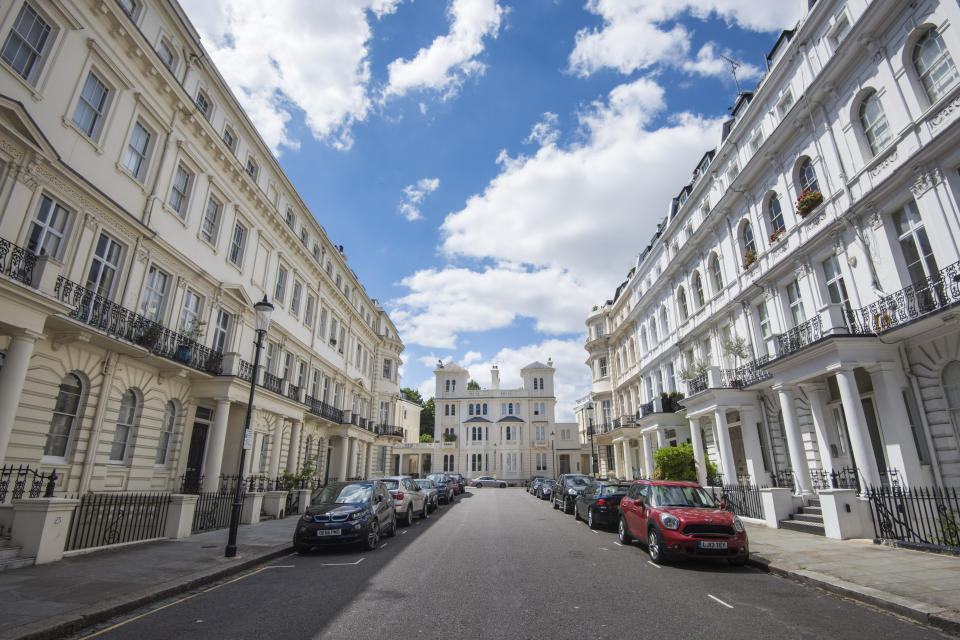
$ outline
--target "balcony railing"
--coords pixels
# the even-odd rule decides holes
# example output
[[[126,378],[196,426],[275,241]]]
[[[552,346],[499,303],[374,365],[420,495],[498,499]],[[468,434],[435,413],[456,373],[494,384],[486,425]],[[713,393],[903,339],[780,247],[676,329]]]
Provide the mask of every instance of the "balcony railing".
[[[741,383],[740,387],[746,387],[769,378],[772,375],[763,368],[770,359],[768,355],[764,355],[736,369],[736,377]]]
[[[63,277],[59,275],[53,292],[57,299],[73,307],[68,317],[100,331],[111,337],[140,345],[153,353],[199,370],[214,374],[220,374],[223,356],[221,352],[213,350],[184,335],[177,333]]]
[[[691,396],[706,391],[708,384],[707,373],[703,373],[690,380],[687,382],[688,390],[688,395]]]
[[[253,365],[249,362],[241,359],[239,367],[239,371],[237,377],[248,382],[252,380],[253,374]]]
[[[306,395],[304,402],[308,407],[308,411],[313,414],[324,418],[338,424],[342,423],[343,415],[342,410],[337,409],[330,405],[312,396]]]
[[[385,424],[376,424],[371,426],[374,432],[379,435],[399,437],[404,437],[404,429],[398,426]]]
[[[287,387],[287,392],[286,394],[288,398],[292,399],[297,402],[300,402],[301,387],[293,384],[289,383]]]
[[[34,268],[38,257],[26,249],[4,239],[0,237],[0,273],[29,286],[32,286]]]
[[[652,400],[650,402],[640,405],[639,411],[641,417],[645,417],[654,413],[654,404]]]
[[[808,320],[788,331],[777,336],[778,346],[778,356],[783,357],[792,354],[822,338],[822,321],[819,315]]]
[[[266,389],[282,395],[282,386],[283,380],[277,376],[266,372],[263,375],[262,386]]]
[[[369,429],[367,419],[355,413],[351,415],[350,424],[357,426],[364,429]]]
[[[894,293],[853,312],[851,332],[863,334],[881,333],[955,305],[960,301],[960,262],[955,262],[926,280],[914,283]]]

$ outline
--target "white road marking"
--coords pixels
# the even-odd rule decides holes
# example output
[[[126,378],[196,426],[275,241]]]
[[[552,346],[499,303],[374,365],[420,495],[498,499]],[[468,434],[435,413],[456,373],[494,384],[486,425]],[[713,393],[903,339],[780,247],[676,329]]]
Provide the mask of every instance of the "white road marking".
[[[366,558],[359,558],[356,562],[344,563],[324,563],[320,566],[354,566],[359,564]]]
[[[662,568],[661,566],[656,564],[651,561],[648,560],[647,563],[656,568],[660,569]]]
[[[384,542],[386,543],[383,543],[380,547],[381,549],[386,547],[388,543]]]
[[[597,535],[599,535],[599,532],[595,530],[591,530],[591,532]]]
[[[403,535],[407,533],[407,530],[404,530],[400,531],[400,534]]]
[[[614,544],[618,546],[623,547],[623,545],[622,544],[618,542],[614,542]]]
[[[728,608],[732,609],[735,608],[731,605],[723,601],[716,597],[711,594],[707,594],[709,598],[710,598],[724,606]]]
[[[605,551],[609,551],[609,549],[604,547],[599,547],[599,549]]]
[[[295,565],[271,565],[266,567],[267,569],[278,568],[295,568]]]

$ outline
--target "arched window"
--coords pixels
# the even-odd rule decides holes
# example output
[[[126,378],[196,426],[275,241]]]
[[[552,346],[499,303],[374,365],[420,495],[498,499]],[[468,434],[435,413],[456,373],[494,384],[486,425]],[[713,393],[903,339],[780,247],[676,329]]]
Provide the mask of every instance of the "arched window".
[[[804,158],[798,168],[798,197],[807,191],[820,191],[819,185],[815,171],[813,167],[812,162],[809,158]]]
[[[960,361],[952,361],[943,369],[941,381],[944,392],[946,407],[953,425],[955,439],[960,445]]]
[[[175,403],[171,400],[166,403],[161,423],[161,431],[155,460],[155,464],[164,466],[167,462],[168,453],[173,436],[176,417],[176,408]]]
[[[875,155],[888,145],[892,138],[892,134],[881,103],[877,93],[873,92],[861,102],[859,110],[860,122],[867,140],[871,153]]]
[[[44,450],[44,456],[65,457],[71,434],[78,416],[82,390],[81,380],[73,373],[66,375],[61,382],[48,433]]]
[[[933,28],[928,31],[916,44],[913,51],[913,62],[914,66],[931,104],[935,103],[956,85],[960,78],[951,56],[937,29]]]
[[[679,313],[682,320],[686,320],[688,316],[688,308],[685,291],[683,287],[679,287],[677,294],[677,301]]]
[[[721,267],[719,259],[716,253],[713,253],[710,258],[709,263],[709,271],[711,279],[711,285],[715,293],[718,293],[723,287],[723,279]]]
[[[647,353],[648,349],[647,332],[645,327],[641,327],[640,334],[641,349],[642,351],[641,357]]]
[[[657,326],[657,322],[655,318],[651,318],[650,327],[650,333],[652,344],[655,345],[659,343],[658,330]]]
[[[694,297],[694,301],[697,307],[698,308],[703,306],[705,302],[705,299],[702,280],[701,276],[697,270],[693,275],[692,286]]]
[[[742,226],[741,236],[744,252],[756,251],[756,245],[752,226],[748,221]]]
[[[660,326],[662,330],[665,337],[669,335],[670,330],[670,326],[668,321],[668,317],[667,310],[665,305],[661,305],[660,312]]]
[[[109,460],[113,462],[126,462],[131,433],[136,425],[137,398],[133,389],[129,389],[123,394],[115,430]]]
[[[772,194],[768,200],[766,208],[768,219],[770,223],[771,233],[774,233],[785,229],[781,205],[778,197],[776,193]]]
[[[473,404],[469,404],[468,407],[468,414],[471,416],[475,415],[474,414],[474,406]]]
[[[482,413],[483,415],[487,415],[488,413],[488,407],[486,403],[485,402],[482,406]]]

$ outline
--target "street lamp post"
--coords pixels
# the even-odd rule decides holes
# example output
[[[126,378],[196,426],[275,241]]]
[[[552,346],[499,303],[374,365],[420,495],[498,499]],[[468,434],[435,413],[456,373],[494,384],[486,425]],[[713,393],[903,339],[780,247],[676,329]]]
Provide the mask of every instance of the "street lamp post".
[[[551,439],[551,447],[553,466],[554,474],[556,478],[559,474],[557,473],[556,456],[554,445],[554,440],[555,432],[552,431],[550,435]]]
[[[587,415],[589,422],[588,428],[591,444],[591,477],[595,477],[597,464],[596,455],[596,451],[594,441],[594,431],[595,431],[592,412],[594,407],[592,401],[585,406],[585,410],[589,413]]]
[[[269,328],[271,316],[274,308],[265,295],[262,301],[254,304],[255,318],[255,331],[257,335],[247,411],[245,416],[244,429],[239,461],[238,473],[227,544],[225,550],[225,557],[230,558],[237,556],[237,538],[238,528],[242,507],[244,483],[243,478],[243,472],[248,444],[248,440],[253,441],[250,432],[250,426],[263,338]]]

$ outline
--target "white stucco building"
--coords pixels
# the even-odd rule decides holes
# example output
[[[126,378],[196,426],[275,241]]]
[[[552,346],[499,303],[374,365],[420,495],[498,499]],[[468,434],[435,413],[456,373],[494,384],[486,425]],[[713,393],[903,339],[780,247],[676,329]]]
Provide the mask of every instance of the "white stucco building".
[[[587,363],[593,374],[592,392],[577,404],[581,432],[594,428],[602,472],[623,476],[651,474],[653,451],[675,442],[692,442],[702,482],[706,480],[704,460],[714,461],[725,480],[786,486],[802,497],[831,485],[960,486],[960,327],[955,307],[960,298],[960,125],[959,10],[955,1],[885,2],[822,0],[811,5],[794,30],[783,33],[768,56],[769,68],[754,91],[739,95],[716,146],[691,161],[692,178],[678,177],[678,191],[657,228],[639,230],[644,239],[638,259],[611,297],[588,316]]]
[[[391,472],[392,448],[404,435],[397,423],[402,342],[385,311],[366,291],[347,261],[349,249],[334,243],[298,194],[211,61],[184,12],[174,0],[17,0],[0,5],[0,312],[0,463],[57,471],[59,490],[76,493],[92,490],[177,490],[185,479],[212,491],[221,474],[236,474],[253,359],[253,303],[266,296],[277,307],[265,343],[252,423],[255,434],[244,472],[274,477],[310,464],[328,479]]]

